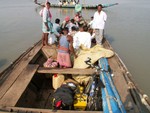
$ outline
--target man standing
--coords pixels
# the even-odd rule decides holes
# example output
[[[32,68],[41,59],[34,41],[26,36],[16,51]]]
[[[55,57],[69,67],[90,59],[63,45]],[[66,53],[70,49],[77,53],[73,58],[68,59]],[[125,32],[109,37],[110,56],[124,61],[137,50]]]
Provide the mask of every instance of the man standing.
[[[95,33],[96,43],[101,45],[102,43],[103,36],[104,32],[105,23],[107,19],[107,16],[105,12],[103,11],[102,10],[102,6],[100,3],[97,7],[97,10],[94,15],[93,26],[94,31]]]
[[[43,21],[42,24],[43,22],[42,29],[43,32],[42,39],[43,46],[47,46],[48,44],[48,36],[51,31],[52,33],[52,25],[51,20],[52,16],[50,12],[50,2],[46,2],[45,5],[44,10],[43,8],[42,19]]]

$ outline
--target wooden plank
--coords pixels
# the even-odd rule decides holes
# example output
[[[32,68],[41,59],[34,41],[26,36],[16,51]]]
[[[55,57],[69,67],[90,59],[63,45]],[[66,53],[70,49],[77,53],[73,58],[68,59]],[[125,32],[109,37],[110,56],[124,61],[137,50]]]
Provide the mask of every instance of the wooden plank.
[[[15,106],[22,94],[25,90],[30,82],[37,69],[39,66],[40,65],[28,65],[23,72],[22,72],[14,83],[5,94],[1,100],[0,101],[0,106]]]
[[[47,58],[47,59],[51,57],[53,59],[57,60],[57,49],[56,45],[50,45],[52,46],[47,46],[49,47],[45,46],[43,47],[42,50],[43,55]]]
[[[60,113],[104,113],[101,111],[82,111],[68,110],[56,110],[42,109],[28,108],[14,107],[0,107],[1,110],[9,111],[14,112],[20,113],[24,112],[28,112],[32,113],[30,112],[41,113],[55,113],[53,112]]]
[[[21,59],[19,63],[18,61],[18,64],[12,69],[7,78],[0,87],[0,100],[4,95],[14,82],[17,78],[19,75],[23,70],[29,63],[40,50],[42,46],[42,43],[41,42],[36,45],[35,46],[30,52],[29,50],[29,53],[25,55],[22,59],[22,61]]]
[[[53,74],[57,73],[62,74],[94,74],[95,73],[95,69],[81,69],[67,68],[63,69],[65,68],[61,69],[63,68],[56,68],[54,69],[50,68],[38,67],[40,68],[36,71],[39,73],[46,73]]]
[[[127,113],[139,112],[137,107],[134,102],[128,88],[129,88],[129,87],[124,77],[124,71],[122,66],[118,61],[116,56],[113,57],[109,59],[109,64],[112,70],[114,75],[113,80],[119,94],[126,110],[129,112]]]

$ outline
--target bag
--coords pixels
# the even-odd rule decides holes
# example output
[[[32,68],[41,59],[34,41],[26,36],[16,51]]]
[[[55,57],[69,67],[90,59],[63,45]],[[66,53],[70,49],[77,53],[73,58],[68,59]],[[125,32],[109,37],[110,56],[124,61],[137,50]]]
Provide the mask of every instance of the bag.
[[[58,66],[58,63],[52,59],[50,58],[46,59],[48,60],[43,64],[44,67],[49,68],[54,68]]]
[[[60,74],[54,74],[52,78],[52,85],[54,89],[58,89],[62,84],[63,83],[65,78],[64,75]]]
[[[49,33],[48,39],[48,43],[51,45],[57,42],[57,39],[54,33]],[[53,27],[51,27],[51,32],[53,32]]]
[[[53,105],[54,109],[59,110],[57,109],[67,110],[71,107],[72,107],[74,99],[74,91],[66,84],[62,84],[64,85],[60,85],[62,86],[60,87],[54,92],[53,97]]]

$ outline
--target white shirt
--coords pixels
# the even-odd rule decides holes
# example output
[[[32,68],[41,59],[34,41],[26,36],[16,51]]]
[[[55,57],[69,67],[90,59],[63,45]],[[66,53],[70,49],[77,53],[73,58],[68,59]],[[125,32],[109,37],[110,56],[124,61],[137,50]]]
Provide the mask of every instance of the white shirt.
[[[73,46],[75,49],[79,49],[79,48],[81,45],[82,43],[85,47],[90,48],[91,46],[91,37],[90,33],[86,32],[80,32],[80,31],[74,35],[73,40]]]
[[[96,29],[104,29],[105,23],[107,19],[107,16],[105,12],[103,11],[100,12],[100,14],[97,12],[99,11],[95,12],[93,22],[93,28]]]
[[[89,28],[93,28],[93,20],[91,20],[88,25],[91,27]]]
[[[56,30],[60,29],[60,25],[56,23],[53,23],[53,29],[55,34],[58,35],[59,35],[58,31]]]
[[[43,22],[51,21],[48,9],[45,7],[44,6],[43,13]]]

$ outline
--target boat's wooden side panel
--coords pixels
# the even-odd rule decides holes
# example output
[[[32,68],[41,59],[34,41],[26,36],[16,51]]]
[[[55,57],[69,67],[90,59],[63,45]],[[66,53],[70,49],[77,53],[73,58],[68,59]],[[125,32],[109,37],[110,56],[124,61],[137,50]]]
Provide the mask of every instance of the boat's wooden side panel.
[[[51,4],[51,7],[56,8],[75,8],[75,5],[62,5],[62,6],[55,4]],[[96,5],[86,5],[82,4],[82,8],[91,9],[96,9]]]
[[[125,109],[130,111],[130,113],[134,112],[138,113],[139,112],[137,107],[134,102],[133,98],[132,98],[129,90],[129,86],[128,86],[127,82],[126,82],[123,74],[125,73],[123,71],[120,67],[119,69],[119,65],[116,59],[115,60],[115,55],[114,58],[110,59],[109,63],[111,67],[112,70],[115,70],[113,71],[114,77],[113,76],[114,83],[121,97],[121,99],[125,107]]]
[[[43,73],[56,74],[54,73],[63,74],[82,74],[80,75],[86,74],[91,75],[89,74],[94,74],[95,73],[95,69],[81,69],[67,68],[63,69],[65,68],[62,69],[58,68],[54,69],[50,68],[38,67],[40,68],[36,71],[39,73]]]
[[[19,76],[11,87],[0,100],[0,106],[15,106],[17,102],[21,96],[23,92],[24,92],[31,80],[36,71],[39,66],[37,65],[28,65],[25,69]]]
[[[9,76],[7,78],[0,87],[0,99],[4,96],[7,91],[12,85],[19,75],[23,70],[29,63],[40,50],[42,46],[42,43],[38,43],[30,52],[29,50],[29,53],[24,56],[21,60],[22,61],[17,62],[19,63],[15,65],[11,71],[11,72],[8,73],[10,74],[5,76]]]
[[[10,111],[20,113],[55,113],[53,112],[60,113],[104,113],[100,111],[81,111],[67,110],[59,110],[55,111],[57,110],[42,109],[27,108],[15,107],[0,107],[1,110]]]
[[[132,113],[134,112],[139,113],[139,111],[135,103],[134,102],[134,101],[131,94],[130,93],[128,84],[124,77],[125,71],[121,63],[116,55],[116,53],[113,57],[108,59],[109,63],[110,66],[112,70],[114,75],[113,77],[114,83],[118,91],[122,101],[128,113]],[[113,49],[110,45],[108,41],[105,40],[104,46],[109,49],[112,49],[113,51]]]

